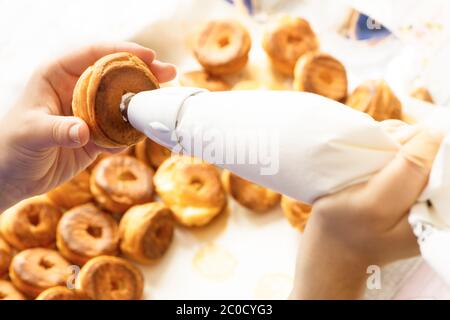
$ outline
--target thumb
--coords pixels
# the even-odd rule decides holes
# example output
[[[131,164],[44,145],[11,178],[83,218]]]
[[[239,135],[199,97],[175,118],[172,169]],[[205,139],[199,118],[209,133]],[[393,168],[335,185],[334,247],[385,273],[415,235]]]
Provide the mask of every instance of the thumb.
[[[77,148],[82,147],[88,143],[89,139],[89,129],[86,123],[81,118],[74,117],[47,115],[43,121],[43,126],[41,130],[37,130],[34,136],[35,146],[39,148],[63,147],[72,148]]]
[[[402,146],[398,155],[385,168],[372,178],[369,182],[371,193],[373,200],[383,205],[384,210],[388,213],[395,212],[407,212],[420,195],[426,185],[433,162],[444,136],[440,132],[430,129],[422,128]]]

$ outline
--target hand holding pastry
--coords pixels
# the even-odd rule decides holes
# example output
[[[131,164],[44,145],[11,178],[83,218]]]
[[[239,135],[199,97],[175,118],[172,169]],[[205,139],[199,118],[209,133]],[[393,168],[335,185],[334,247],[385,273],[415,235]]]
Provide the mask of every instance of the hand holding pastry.
[[[121,52],[128,52],[138,57],[151,71],[159,82],[164,82],[172,79],[175,75],[175,67],[154,60],[154,51],[132,43],[115,43],[91,46],[77,51],[53,61],[37,70],[32,76],[22,96],[4,118],[0,120],[0,134],[2,138],[0,142],[2,153],[0,157],[0,183],[2,190],[0,197],[0,210],[8,207],[21,200],[37,194],[43,194],[71,178],[87,166],[103,149],[95,144],[92,139],[96,136],[96,132],[90,132],[89,124],[82,120],[73,116],[71,107],[74,88],[79,78],[87,68],[106,55]],[[113,81],[115,75],[112,71],[107,79]],[[104,93],[104,99],[113,99],[109,95]]]
[[[335,299],[360,298],[364,290],[368,266],[373,265],[382,266],[393,261],[414,256],[419,253],[418,245],[408,220],[408,213],[426,185],[433,161],[443,137],[440,133],[422,128],[406,139],[396,158],[367,182],[319,199],[314,204],[313,211],[304,234],[298,256],[295,284],[291,297],[303,299]]]

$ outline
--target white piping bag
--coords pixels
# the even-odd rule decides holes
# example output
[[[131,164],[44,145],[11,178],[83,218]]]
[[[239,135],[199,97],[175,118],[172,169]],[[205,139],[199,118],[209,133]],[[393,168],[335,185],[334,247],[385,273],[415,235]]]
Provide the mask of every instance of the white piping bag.
[[[176,87],[156,90],[125,96],[121,108],[131,125],[153,140],[176,152],[201,158],[220,167],[225,168],[244,178],[310,204],[318,197],[366,180],[390,161],[400,147],[379,124],[369,116],[329,99],[309,93],[288,91],[247,91],[211,92],[197,88]]]

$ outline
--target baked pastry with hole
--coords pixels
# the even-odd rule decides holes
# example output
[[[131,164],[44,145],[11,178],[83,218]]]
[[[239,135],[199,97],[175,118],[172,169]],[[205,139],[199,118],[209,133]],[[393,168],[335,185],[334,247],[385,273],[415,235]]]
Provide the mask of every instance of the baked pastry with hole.
[[[84,300],[82,296],[81,295],[77,293],[75,289],[70,289],[64,286],[57,286],[45,290],[35,299],[38,300]]]
[[[9,244],[0,236],[0,280],[8,274],[9,267],[14,253],[13,250]]]
[[[79,79],[74,90],[72,106],[73,114],[83,119],[89,127],[92,138],[97,145],[108,148],[130,146],[135,144],[144,138],[143,134],[134,129],[123,117],[120,108],[122,97],[125,93],[136,93],[160,88],[156,78],[145,63],[135,55],[123,52],[108,55],[100,59],[85,71]]]
[[[248,59],[248,54],[251,47],[251,40],[250,35],[246,29],[239,22],[228,20],[219,20],[215,21],[211,21],[202,28],[197,37],[194,46],[194,55],[198,61],[209,74],[218,76],[223,75],[227,75],[237,73],[243,69],[247,63]]]
[[[125,259],[109,256],[101,256],[89,260],[81,269],[75,282],[76,290],[88,298],[96,300],[141,300],[143,293],[143,275],[138,269]]]
[[[153,197],[153,170],[140,161],[133,157],[127,156],[117,155],[108,157],[100,161],[92,172],[90,184],[92,193],[99,206],[104,209],[114,213],[123,213],[128,209],[134,205],[151,202]]]
[[[53,247],[56,237],[56,228],[62,214],[61,210],[56,206],[45,196],[40,196],[21,201],[16,205],[6,210],[2,215],[2,222],[0,226],[0,230],[3,237],[10,245],[17,249],[22,250],[29,248],[40,247]]]
[[[281,195],[267,188],[258,185],[244,179],[226,170],[222,171],[222,181],[226,191],[241,205],[251,210],[258,212],[265,212],[270,210],[279,204]]]
[[[59,186],[51,191],[47,193],[48,198],[56,205],[61,208],[66,210],[92,201],[93,197],[90,190],[90,173],[87,171],[83,171],[69,181]]]
[[[65,213],[58,224],[57,233],[57,246],[62,255],[70,261],[78,265],[83,265],[91,258],[102,255],[113,255],[117,254],[119,240],[118,227],[117,223],[110,214],[103,212],[92,204],[86,204],[72,209]]]
[[[347,96],[348,86],[347,74],[344,66],[336,59],[328,54],[316,51],[304,54],[298,61],[295,67],[293,88],[296,90],[314,93],[338,101],[344,101]]]
[[[378,121],[381,121],[391,119],[397,119],[401,120],[403,117],[402,105],[400,101],[386,82],[382,80],[371,80],[363,83],[356,88],[347,99],[346,104],[351,107],[359,111],[365,112]]]
[[[71,266],[69,262],[58,252],[54,250],[42,248],[33,248],[22,251],[14,256],[10,268],[10,277],[15,287],[29,297],[34,298],[46,289],[57,286],[66,286],[68,280],[72,273]]]
[[[120,222],[119,228],[120,240],[120,248],[122,253],[127,257],[140,263],[147,264],[152,262],[162,257],[169,247],[172,241],[174,232],[174,219],[171,210],[163,204],[158,202],[153,202],[147,204],[135,206],[131,208],[125,213]]]
[[[1,280],[0,278],[0,301],[3,300],[26,300],[25,296],[18,290],[17,290],[11,282],[6,280]]]
[[[308,52],[318,50],[319,48],[319,42],[309,23],[304,19],[296,17],[283,17],[269,27],[269,29],[265,34],[263,42],[263,47],[270,59],[275,70],[276,70],[282,74],[289,76],[293,75],[294,68],[299,58]]]
[[[305,203],[294,199],[284,195],[282,197],[281,204],[284,214],[289,223],[294,227],[303,232],[305,228],[307,222],[311,214],[312,209],[311,205]]]
[[[171,151],[163,146],[155,142],[150,139],[146,138],[135,146],[135,152],[136,158],[140,160],[156,170],[165,160],[171,156]]]
[[[154,180],[156,191],[163,201],[172,211],[177,221],[184,226],[202,226],[207,224],[226,208],[226,195],[221,183],[219,172],[216,167],[199,159],[183,156],[173,156],[165,161],[159,168],[155,175]]]

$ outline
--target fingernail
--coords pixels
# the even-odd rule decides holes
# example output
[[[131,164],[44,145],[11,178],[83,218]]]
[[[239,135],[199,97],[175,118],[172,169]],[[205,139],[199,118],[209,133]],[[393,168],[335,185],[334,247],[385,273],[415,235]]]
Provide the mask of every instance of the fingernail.
[[[403,146],[402,151],[405,157],[409,160],[421,167],[428,170],[432,167],[434,159],[440,148],[441,143],[445,135],[441,131],[433,129],[424,128],[412,138]]]
[[[81,126],[80,124],[75,124],[74,126],[73,124],[69,130],[69,133],[70,139],[74,142],[78,144],[81,142],[80,138],[79,133]]]

